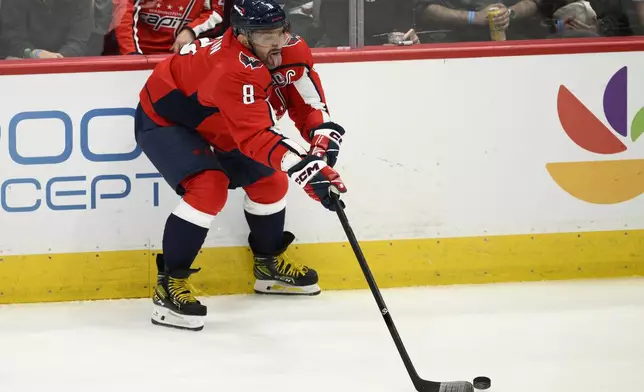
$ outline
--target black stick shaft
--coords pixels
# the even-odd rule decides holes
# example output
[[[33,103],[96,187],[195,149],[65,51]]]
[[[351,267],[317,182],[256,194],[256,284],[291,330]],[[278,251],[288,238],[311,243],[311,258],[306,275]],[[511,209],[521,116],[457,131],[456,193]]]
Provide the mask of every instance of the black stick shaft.
[[[333,196],[333,201],[335,205],[336,212],[362,270],[373,295],[378,306],[395,344],[412,381],[417,386],[420,382],[420,378],[415,369],[399,334],[392,318],[368,265],[365,257],[361,249],[353,231],[350,225],[347,217],[338,199]]]

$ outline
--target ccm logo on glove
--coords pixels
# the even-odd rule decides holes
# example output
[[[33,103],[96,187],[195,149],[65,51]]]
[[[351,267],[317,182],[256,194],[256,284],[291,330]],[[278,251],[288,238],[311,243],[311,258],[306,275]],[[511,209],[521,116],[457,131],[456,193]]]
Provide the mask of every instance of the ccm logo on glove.
[[[299,173],[294,174],[294,181],[303,188],[308,182],[310,177],[316,174],[322,169],[321,164],[325,166],[324,162],[320,161],[313,161],[308,163],[305,167],[299,170]]]
[[[310,197],[319,202],[326,208],[330,210],[335,210],[335,205],[332,200],[331,195],[332,190],[336,194],[346,193],[347,189],[338,173],[320,158],[312,155],[308,155],[290,169],[288,172],[289,177],[307,193]],[[344,208],[344,204],[340,201],[340,205]]]

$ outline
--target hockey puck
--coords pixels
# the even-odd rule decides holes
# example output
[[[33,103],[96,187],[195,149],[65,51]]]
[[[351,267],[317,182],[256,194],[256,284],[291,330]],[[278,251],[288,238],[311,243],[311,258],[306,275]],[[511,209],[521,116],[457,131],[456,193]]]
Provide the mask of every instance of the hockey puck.
[[[491,385],[491,381],[490,378],[484,376],[480,376],[475,378],[474,377],[473,384],[474,388],[480,390],[484,390],[489,389]]]

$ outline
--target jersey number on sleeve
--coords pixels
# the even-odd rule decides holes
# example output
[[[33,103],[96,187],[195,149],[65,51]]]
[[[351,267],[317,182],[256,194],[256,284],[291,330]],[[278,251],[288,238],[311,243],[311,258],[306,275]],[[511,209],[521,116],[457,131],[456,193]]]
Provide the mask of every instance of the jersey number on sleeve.
[[[252,85],[244,85],[243,88],[243,103],[247,105],[249,104],[253,104],[255,102],[254,93],[254,86]]]

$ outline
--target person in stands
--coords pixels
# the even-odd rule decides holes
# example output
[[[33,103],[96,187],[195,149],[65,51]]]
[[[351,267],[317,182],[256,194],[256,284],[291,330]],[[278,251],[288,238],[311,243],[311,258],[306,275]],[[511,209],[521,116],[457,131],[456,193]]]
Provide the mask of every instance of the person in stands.
[[[34,58],[43,59],[88,56],[90,37],[94,28],[93,0],[3,0],[0,21],[2,25],[2,40],[9,58]]]

